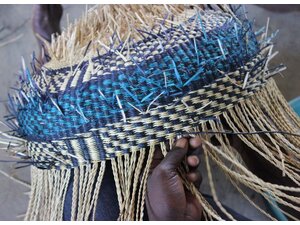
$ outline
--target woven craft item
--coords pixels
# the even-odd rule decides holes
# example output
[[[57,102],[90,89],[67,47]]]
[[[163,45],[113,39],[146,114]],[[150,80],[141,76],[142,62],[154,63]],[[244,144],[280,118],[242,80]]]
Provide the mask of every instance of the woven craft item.
[[[30,70],[24,64],[20,78],[20,86],[10,98],[9,107],[12,115],[7,118],[7,123],[14,131],[4,133],[10,148],[28,156],[32,163],[31,194],[26,220],[62,220],[64,203],[68,186],[73,183],[71,220],[84,220],[93,219],[104,173],[109,161],[113,172],[120,211],[119,220],[143,220],[147,178],[155,149],[160,149],[165,156],[176,139],[181,137],[198,136],[202,138],[205,159],[214,200],[218,203],[218,198],[215,193],[209,162],[214,162],[244,197],[270,219],[275,219],[262,209],[246,195],[240,186],[245,186],[261,194],[273,204],[273,198],[279,203],[299,211],[299,198],[288,195],[286,191],[299,192],[300,172],[299,156],[300,152],[299,119],[290,108],[271,77],[282,71],[285,66],[269,67],[269,62],[274,56],[273,51],[272,36],[267,36],[267,28],[254,32],[250,21],[228,6],[222,6],[217,10],[203,10],[197,6],[169,5],[103,5],[91,9],[80,19],[47,44],[48,62],[37,69],[34,60]],[[295,188],[265,182],[247,169],[236,150],[230,146],[228,137],[231,133],[288,177],[295,182]],[[184,184],[203,205],[205,219],[222,219],[220,215],[207,203],[195,186],[184,179]],[[222,205],[218,205],[224,214],[233,219]],[[218,140],[218,146],[210,142],[212,135]],[[182,166],[180,173],[186,172]]]

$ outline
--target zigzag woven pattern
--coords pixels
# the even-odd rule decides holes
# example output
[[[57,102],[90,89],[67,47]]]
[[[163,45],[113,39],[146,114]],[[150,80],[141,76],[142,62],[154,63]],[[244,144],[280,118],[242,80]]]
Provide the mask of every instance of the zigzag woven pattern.
[[[58,140],[51,141],[50,144],[45,142],[29,142],[29,149],[36,162],[36,166],[43,168],[69,168],[113,158],[119,155],[127,154],[133,151],[146,148],[152,144],[157,144],[176,137],[186,131],[192,130],[204,121],[218,115],[232,107],[240,101],[249,97],[264,86],[265,81],[262,77],[266,77],[267,73],[261,75],[260,83],[256,81],[253,85],[250,79],[248,88],[242,89],[241,84],[245,75],[237,71],[222,78],[217,79],[215,82],[200,89],[189,93],[181,99],[173,104],[158,107],[152,110],[147,113],[130,118],[126,123],[122,122],[108,124],[104,127],[91,129],[88,132],[78,133],[73,137],[62,138]],[[262,56],[261,55],[248,64],[247,71],[256,68],[252,73],[263,73],[262,70],[263,65],[257,68],[257,63]]]

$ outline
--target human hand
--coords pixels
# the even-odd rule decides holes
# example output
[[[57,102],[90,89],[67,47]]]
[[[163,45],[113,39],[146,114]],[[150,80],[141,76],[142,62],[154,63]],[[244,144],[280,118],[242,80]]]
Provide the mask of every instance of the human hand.
[[[201,220],[203,208],[199,202],[184,186],[182,179],[181,179],[177,170],[183,160],[187,156],[186,160],[189,170],[186,176],[187,180],[194,183],[197,188],[199,188],[201,181],[201,175],[197,168],[200,162],[199,156],[195,155],[198,150],[198,153],[201,147],[201,142],[200,138],[193,138],[189,139],[183,138],[178,140],[172,150],[168,152],[165,158],[163,156],[160,150],[156,150],[147,184],[147,191],[146,204],[149,220]]]

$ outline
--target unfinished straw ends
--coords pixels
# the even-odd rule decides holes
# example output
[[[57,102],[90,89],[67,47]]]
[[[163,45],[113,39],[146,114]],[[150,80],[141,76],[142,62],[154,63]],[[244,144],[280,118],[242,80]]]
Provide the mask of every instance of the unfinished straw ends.
[[[68,186],[73,183],[71,220],[93,220],[103,177],[109,159],[114,176],[120,211],[119,220],[143,220],[143,214],[147,179],[155,148],[159,146],[164,155],[177,137],[200,135],[204,140],[204,153],[214,200],[219,203],[213,184],[209,161],[216,163],[232,183],[250,203],[257,207],[238,185],[243,185],[256,191],[272,202],[271,195],[277,202],[298,210],[298,198],[286,194],[286,190],[299,192],[299,132],[300,122],[279,91],[272,77],[284,69],[282,65],[269,69],[268,64],[273,55],[271,37],[267,37],[267,30],[253,31],[252,23],[242,15],[228,6],[220,6],[218,10],[203,10],[197,6],[169,5],[103,5],[90,10],[79,20],[70,26],[47,46],[50,61],[38,70],[33,63],[30,71],[24,64],[20,87],[10,101],[11,118],[6,121],[13,130],[6,138],[11,140],[13,148],[27,147],[25,151],[32,161],[32,192],[26,220],[61,220],[63,216],[63,207]],[[228,141],[228,132],[235,133],[239,139],[294,181],[298,188],[288,187],[265,182],[249,171]],[[206,218],[222,219],[220,215],[210,206],[192,184],[184,181],[185,185],[203,205]],[[209,141],[213,131],[221,146],[212,145]],[[234,218],[218,203],[222,212],[229,218]],[[273,219],[267,212],[258,210]],[[224,122],[230,127],[225,130]],[[263,137],[259,132],[265,132]],[[71,180],[71,170],[74,176]]]

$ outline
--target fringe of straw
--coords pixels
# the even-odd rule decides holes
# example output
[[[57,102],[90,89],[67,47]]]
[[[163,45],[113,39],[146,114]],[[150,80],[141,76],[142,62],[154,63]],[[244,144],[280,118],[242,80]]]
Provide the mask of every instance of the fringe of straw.
[[[71,170],[67,169],[61,170],[43,170],[33,167],[31,170],[31,195],[27,212],[24,220],[54,220],[59,221],[63,220],[63,211],[67,189],[70,183]],[[74,169],[74,176],[72,200],[72,205],[71,220],[88,220],[92,212],[93,217],[95,217],[95,210],[98,197],[100,190],[100,184],[101,184],[105,169],[105,161],[87,166],[83,166]],[[94,186],[95,182],[97,186]],[[93,191],[92,188],[96,188]]]
[[[24,220],[62,220],[64,201],[68,184],[69,184],[71,171],[69,170],[56,170],[58,171],[50,170],[41,170],[33,167],[31,170],[31,195],[27,212]]]
[[[274,166],[281,170],[283,176],[288,176],[298,187],[291,187],[269,183],[262,180],[247,169],[243,162],[240,161],[240,157],[236,149],[231,147],[225,134],[216,134],[215,136],[220,144],[220,146],[215,146],[211,144],[209,135],[200,135],[204,141],[203,146],[209,181],[213,197],[220,210],[231,219],[233,219],[223,207],[218,200],[215,190],[212,177],[212,172],[210,168],[209,160],[211,160],[219,166],[222,171],[229,179],[237,190],[255,207],[266,216],[275,221],[275,219],[253,202],[246,195],[238,186],[241,184],[259,193],[266,198],[266,200],[273,204],[271,197],[281,204],[289,207],[298,211],[300,210],[299,204],[300,198],[286,193],[288,191],[295,193],[300,193],[299,183],[300,179],[299,172],[300,166],[299,162],[300,138],[278,133],[262,135],[257,134],[251,135],[237,135],[250,148],[258,153]],[[225,129],[217,121],[224,117],[227,123],[234,132],[243,132],[259,130],[282,130],[294,133],[299,133],[300,129],[299,124],[299,120],[283,98],[272,78],[267,85],[254,96],[238,104],[218,117],[216,121],[211,121],[201,124],[200,131],[221,131]],[[282,212],[291,219],[297,219],[285,211],[281,209]]]
[[[111,159],[111,164],[116,187],[117,195],[120,209],[119,220],[143,220],[144,212],[146,185],[155,148],[155,145],[152,145],[149,150],[143,149],[133,152],[129,155],[117,156],[116,159]],[[63,220],[63,210],[66,192],[70,182],[71,170],[67,169],[61,170],[43,170],[32,167],[31,196],[25,220]],[[72,195],[71,221],[95,220],[96,206],[105,169],[105,161],[75,168],[74,169],[74,175]]]
[[[151,145],[149,151],[142,149],[138,152],[134,152],[130,155],[118,156],[116,160],[114,159],[111,160],[112,164],[112,169],[114,177],[116,184],[116,188],[117,192],[120,211],[119,220],[136,220],[140,221],[143,220],[144,214],[145,197],[146,189],[146,185],[155,149],[155,145]]]

